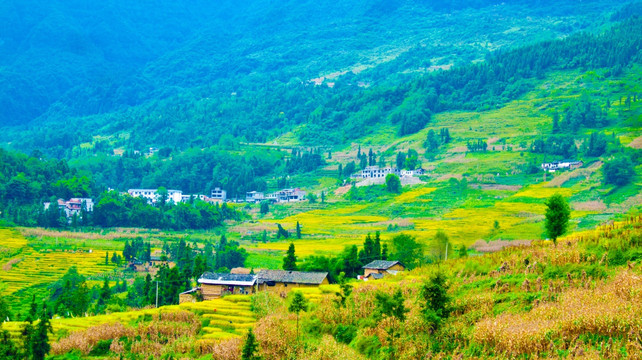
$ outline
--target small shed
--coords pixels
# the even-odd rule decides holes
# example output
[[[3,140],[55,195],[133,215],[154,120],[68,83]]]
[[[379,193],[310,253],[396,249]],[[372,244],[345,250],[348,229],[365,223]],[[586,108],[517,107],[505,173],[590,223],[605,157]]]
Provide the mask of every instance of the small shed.
[[[364,273],[364,277],[368,278],[370,274],[384,274],[382,275],[391,274],[395,275],[399,272],[405,270],[405,266],[401,262],[397,261],[375,260],[364,266],[363,265]]]

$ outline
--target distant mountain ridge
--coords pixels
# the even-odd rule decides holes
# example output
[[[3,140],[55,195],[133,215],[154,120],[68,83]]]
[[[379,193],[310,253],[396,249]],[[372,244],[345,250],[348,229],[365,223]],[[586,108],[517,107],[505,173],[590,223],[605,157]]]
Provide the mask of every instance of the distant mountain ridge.
[[[0,21],[4,23],[0,45],[0,126],[9,126],[0,140],[25,151],[40,148],[57,156],[71,157],[74,146],[95,141],[92,136],[114,137],[109,145],[124,146],[116,138],[126,136],[134,147],[179,145],[165,136],[149,136],[149,131],[164,131],[179,137],[189,135],[203,138],[211,135],[201,130],[195,133],[176,126],[194,121],[210,123],[216,134],[226,133],[256,141],[264,141],[314,118],[315,102],[332,95],[321,89],[298,88],[309,80],[332,72],[360,68],[362,73],[343,75],[344,83],[404,83],[418,69],[423,71],[432,65],[448,65],[482,58],[490,50],[542,39],[551,39],[584,29],[603,14],[620,8],[607,1],[571,2],[538,1],[535,6],[523,1],[365,1],[303,2],[258,0],[241,3],[195,1],[185,4],[169,1],[132,3],[115,0],[98,3],[30,0],[6,2],[0,5]],[[145,139],[131,137],[144,125],[147,129]],[[194,146],[211,146],[207,139],[199,139]],[[214,101],[216,105],[198,105],[200,101]],[[279,124],[279,129],[270,129],[270,123]],[[277,119],[282,112],[288,121]],[[286,105],[279,109],[273,108],[279,103]]]

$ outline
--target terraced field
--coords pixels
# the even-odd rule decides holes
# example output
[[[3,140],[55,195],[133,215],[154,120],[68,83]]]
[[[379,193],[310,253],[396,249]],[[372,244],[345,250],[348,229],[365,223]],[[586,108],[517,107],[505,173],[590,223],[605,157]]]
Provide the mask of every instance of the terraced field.
[[[208,339],[221,339],[241,336],[257,321],[250,307],[250,296],[232,295],[224,298],[196,303],[186,303],[179,305],[117,313],[87,317],[67,318],[54,318],[51,323],[54,329],[54,334],[68,333],[85,330],[92,327],[105,324],[118,323],[125,325],[132,324],[138,320],[156,314],[181,310],[189,311],[198,315],[204,324],[201,328],[201,338]],[[18,337],[25,322],[6,322],[2,327],[10,332],[13,337]]]

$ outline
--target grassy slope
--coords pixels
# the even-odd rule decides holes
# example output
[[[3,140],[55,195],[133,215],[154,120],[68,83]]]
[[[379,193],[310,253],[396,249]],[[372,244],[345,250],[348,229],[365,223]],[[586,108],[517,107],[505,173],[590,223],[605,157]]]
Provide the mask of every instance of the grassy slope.
[[[556,192],[569,198],[573,209],[572,228],[587,229],[638,206],[642,189],[638,176],[632,184],[622,188],[605,187],[601,183],[600,163],[597,158],[584,158],[586,165],[583,169],[549,175],[545,178],[543,173],[529,175],[521,173],[521,166],[530,161],[541,162],[554,159],[526,151],[520,147],[550,133],[552,110],[562,111],[574,99],[587,92],[603,103],[608,97],[613,105],[608,113],[612,126],[599,130],[607,134],[615,133],[625,146],[642,135],[641,108],[639,101],[629,110],[617,99],[641,90],[642,72],[638,66],[617,79],[605,78],[600,70],[583,73],[574,71],[556,72],[543,79],[533,91],[499,109],[482,112],[454,112],[437,114],[429,126],[417,134],[399,138],[394,127],[379,127],[375,133],[343,149],[335,149],[327,167],[317,173],[318,177],[295,177],[293,181],[316,193],[325,190],[330,196],[327,204],[303,204],[286,207],[273,207],[272,213],[264,217],[257,214],[258,223],[244,225],[231,230],[245,234],[266,231],[272,233],[279,222],[287,229],[294,229],[298,220],[303,227],[304,239],[295,241],[298,255],[303,257],[314,254],[334,254],[348,244],[360,244],[367,233],[381,230],[386,238],[395,234],[386,233],[389,226],[399,225],[398,231],[408,232],[427,244],[437,230],[444,230],[454,243],[469,246],[479,239],[539,239],[544,237],[543,224],[544,200]],[[453,140],[432,162],[420,155],[424,168],[430,169],[429,175],[423,178],[425,184],[407,188],[398,196],[382,193],[374,201],[350,202],[329,191],[338,189],[334,178],[338,164],[355,160],[358,144],[364,152],[371,148],[378,154],[383,154],[389,163],[394,161],[394,153],[412,148],[423,154],[422,144],[429,130],[437,130],[448,127]],[[280,256],[287,247],[287,242],[273,241],[266,243],[247,243],[254,257],[264,259],[275,253]],[[485,153],[466,153],[466,141],[479,138],[489,142],[489,151]],[[458,178],[467,177],[470,189],[464,193],[457,192],[447,180],[452,177]],[[575,137],[582,138],[596,130],[584,129]],[[499,221],[500,229],[494,230],[494,220]]]

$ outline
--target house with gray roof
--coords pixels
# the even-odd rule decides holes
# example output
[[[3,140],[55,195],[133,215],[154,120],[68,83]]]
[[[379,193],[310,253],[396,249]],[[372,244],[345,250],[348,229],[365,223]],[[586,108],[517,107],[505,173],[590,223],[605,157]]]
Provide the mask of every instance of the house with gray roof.
[[[279,270],[261,270],[257,275],[257,286],[259,290],[264,290],[282,293],[286,293],[293,288],[310,287],[316,287],[320,285],[329,284],[327,272],[306,272]]]
[[[363,278],[366,279],[371,278],[375,279],[379,279],[386,275],[390,274],[395,275],[399,272],[405,270],[405,266],[401,262],[397,261],[379,260],[375,260],[362,267],[364,270],[364,274]],[[376,274],[381,276],[371,276]]]

